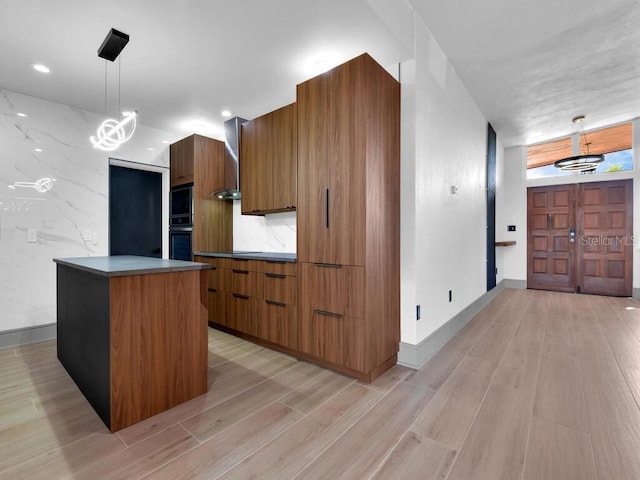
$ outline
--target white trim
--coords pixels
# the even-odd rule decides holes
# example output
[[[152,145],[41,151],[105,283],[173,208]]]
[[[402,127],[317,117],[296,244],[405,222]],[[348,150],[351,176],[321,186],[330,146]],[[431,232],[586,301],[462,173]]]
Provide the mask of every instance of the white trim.
[[[497,286],[477,299],[463,310],[449,320],[417,345],[401,342],[398,357],[398,364],[416,369],[420,368],[431,358],[454,336],[483,308],[495,298],[505,287],[505,280],[502,280]]]

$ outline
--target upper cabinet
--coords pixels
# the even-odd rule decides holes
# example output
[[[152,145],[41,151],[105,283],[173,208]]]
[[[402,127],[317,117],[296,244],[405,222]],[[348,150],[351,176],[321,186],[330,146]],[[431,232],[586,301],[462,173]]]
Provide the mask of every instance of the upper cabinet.
[[[193,183],[194,179],[194,141],[190,140],[193,136],[177,142],[170,146],[170,183],[172,187]]]
[[[240,189],[242,193],[241,208],[242,214],[257,215],[295,210],[297,195],[297,123],[296,104],[294,103],[242,124],[240,160]]]
[[[297,86],[298,130],[298,181],[297,230],[298,238],[297,257],[299,262],[307,262],[362,266],[375,257],[375,252],[398,246],[399,238],[399,83],[369,56],[365,54]]]
[[[225,150],[224,142],[195,134],[170,145],[170,175],[172,187],[188,183],[193,183],[193,192],[194,212],[192,246],[194,252],[201,251],[227,251],[233,248],[232,236],[233,230],[233,205],[231,201],[215,199],[209,194],[224,184]]]

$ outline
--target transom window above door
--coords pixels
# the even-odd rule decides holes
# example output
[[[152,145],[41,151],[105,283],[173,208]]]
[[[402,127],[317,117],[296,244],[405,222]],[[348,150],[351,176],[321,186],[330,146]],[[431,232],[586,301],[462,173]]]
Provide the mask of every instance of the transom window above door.
[[[623,124],[589,132],[581,132],[562,138],[551,141],[527,146],[527,179],[564,176],[585,175],[592,173],[606,173],[633,170],[632,141],[632,123]],[[556,161],[568,158],[578,154],[582,155],[587,154],[604,155],[604,161],[588,172],[574,172],[562,170],[553,165]]]

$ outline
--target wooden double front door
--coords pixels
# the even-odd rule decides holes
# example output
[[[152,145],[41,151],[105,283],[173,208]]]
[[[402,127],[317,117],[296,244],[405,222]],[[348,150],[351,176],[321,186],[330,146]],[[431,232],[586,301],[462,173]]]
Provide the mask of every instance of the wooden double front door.
[[[528,188],[528,265],[527,288],[617,296],[632,296],[632,274],[633,232],[632,228],[633,192],[632,180],[615,181]]]

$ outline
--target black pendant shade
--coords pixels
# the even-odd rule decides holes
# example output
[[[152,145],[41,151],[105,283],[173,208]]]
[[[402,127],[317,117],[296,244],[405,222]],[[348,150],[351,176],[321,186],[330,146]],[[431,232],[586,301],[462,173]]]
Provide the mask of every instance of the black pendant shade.
[[[554,166],[564,171],[577,172],[593,172],[598,166],[598,165],[604,161],[604,155],[600,154],[585,154],[570,157],[554,162]]]
[[[113,62],[124,48],[129,40],[129,35],[112,28],[107,35],[98,50],[98,56],[105,59]]]

